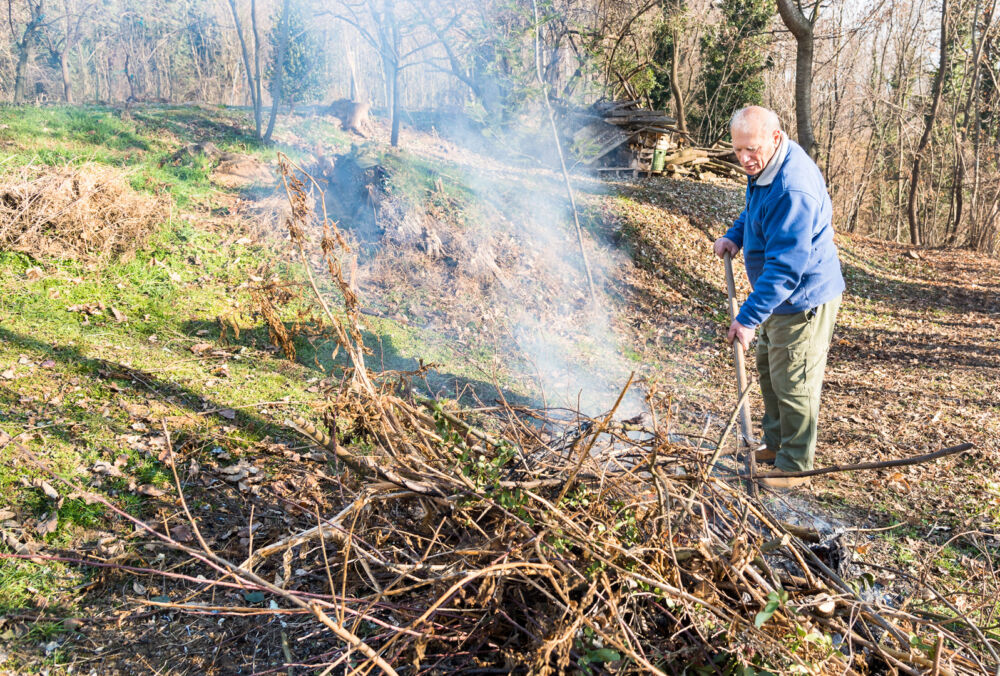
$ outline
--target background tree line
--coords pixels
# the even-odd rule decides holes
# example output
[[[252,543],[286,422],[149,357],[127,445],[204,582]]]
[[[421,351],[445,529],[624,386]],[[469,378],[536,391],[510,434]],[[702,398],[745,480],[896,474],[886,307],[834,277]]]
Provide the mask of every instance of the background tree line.
[[[258,137],[267,141],[280,107],[322,103],[343,97],[369,102],[391,119],[393,144],[398,142],[400,124],[426,111],[457,113],[486,125],[501,127],[540,119],[536,105],[543,89],[554,102],[585,104],[603,97],[628,98],[673,111],[682,133],[701,146],[724,140],[733,108],[756,102],[777,109],[787,129],[816,159],[829,181],[839,229],[925,246],[954,245],[995,253],[1000,249],[1000,170],[998,166],[1000,66],[995,0],[885,0],[824,3],[797,0],[536,0],[539,21],[530,0],[8,0],[6,29],[0,39],[0,95],[8,102],[122,103],[127,102],[211,103],[252,107]],[[539,38],[540,83],[535,61],[535,32]]]

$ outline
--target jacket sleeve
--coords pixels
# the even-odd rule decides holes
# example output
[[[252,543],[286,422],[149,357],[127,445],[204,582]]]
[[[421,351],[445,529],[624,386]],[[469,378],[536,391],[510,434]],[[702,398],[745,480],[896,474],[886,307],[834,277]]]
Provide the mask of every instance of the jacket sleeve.
[[[776,308],[789,298],[799,285],[804,271],[808,263],[812,244],[812,228],[819,215],[820,205],[812,196],[800,191],[789,191],[780,196],[772,205],[762,224],[764,244],[764,265],[751,293],[741,307],[736,319],[745,327],[756,327],[769,317]]]
[[[725,233],[724,237],[735,243],[738,248],[742,248],[744,239],[744,226],[747,214],[745,208],[734,222],[733,226]]]

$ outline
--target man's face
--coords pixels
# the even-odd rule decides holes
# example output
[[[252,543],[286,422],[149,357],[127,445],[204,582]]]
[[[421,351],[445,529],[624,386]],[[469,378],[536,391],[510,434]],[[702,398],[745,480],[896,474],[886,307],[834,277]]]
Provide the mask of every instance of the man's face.
[[[748,131],[744,129],[737,129],[732,132],[734,152],[744,171],[750,176],[755,176],[762,172],[775,153],[780,143],[780,130],[768,132],[758,127]]]

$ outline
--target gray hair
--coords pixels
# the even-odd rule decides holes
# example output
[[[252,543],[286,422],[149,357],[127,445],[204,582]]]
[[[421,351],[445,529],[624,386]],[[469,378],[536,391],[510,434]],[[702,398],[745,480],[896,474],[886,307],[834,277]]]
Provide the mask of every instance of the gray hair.
[[[736,111],[732,116],[729,127],[731,133],[737,129],[746,132],[750,132],[763,126],[763,131],[767,133],[781,130],[781,124],[778,115],[772,110],[758,106],[747,106]]]

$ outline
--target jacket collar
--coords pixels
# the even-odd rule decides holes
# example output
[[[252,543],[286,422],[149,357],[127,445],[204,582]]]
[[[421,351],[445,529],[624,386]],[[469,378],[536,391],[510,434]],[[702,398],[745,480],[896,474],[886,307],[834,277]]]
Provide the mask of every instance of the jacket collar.
[[[782,130],[779,145],[771,159],[765,168],[752,182],[758,186],[767,186],[772,183],[787,155],[789,145],[787,135]]]

